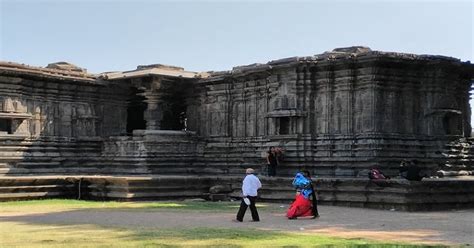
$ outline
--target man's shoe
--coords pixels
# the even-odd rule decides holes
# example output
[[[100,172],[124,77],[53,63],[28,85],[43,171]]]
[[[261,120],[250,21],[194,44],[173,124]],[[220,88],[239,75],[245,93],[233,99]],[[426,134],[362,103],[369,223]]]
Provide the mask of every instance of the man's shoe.
[[[319,213],[318,215],[313,216],[312,219],[315,219],[320,217]]]
[[[232,222],[240,222],[238,223],[243,222],[241,220],[233,219]]]

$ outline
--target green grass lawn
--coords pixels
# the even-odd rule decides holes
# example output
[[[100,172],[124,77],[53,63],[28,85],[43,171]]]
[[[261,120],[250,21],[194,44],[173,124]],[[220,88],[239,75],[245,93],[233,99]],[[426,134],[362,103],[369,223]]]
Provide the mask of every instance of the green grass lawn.
[[[148,247],[191,247],[195,246],[204,247],[320,247],[328,246],[343,247],[429,247],[425,246],[408,245],[370,241],[362,239],[345,239],[328,237],[321,235],[298,234],[286,232],[268,231],[252,229],[224,228],[155,229],[132,229],[108,228],[91,225],[34,225],[22,223],[12,222],[8,223],[0,223],[0,233],[1,247]]]
[[[71,200],[57,199],[49,199],[47,200],[12,201],[10,202],[0,202],[0,212],[11,212],[26,211],[30,212],[41,211],[61,211],[77,209],[92,209],[96,210],[105,209],[105,210],[110,209],[134,211],[134,210],[143,211],[154,211],[158,210],[179,211],[201,211],[224,212],[235,212],[239,207],[240,202],[211,202],[189,201],[170,201],[148,202],[123,202],[109,201],[105,202],[95,201]],[[257,207],[266,211],[281,211],[281,208],[271,204],[259,203]]]
[[[186,211],[191,212],[210,211],[235,212],[238,202],[137,202],[102,202],[67,200],[37,200],[32,201],[4,202],[0,204],[0,247],[428,247],[389,242],[380,242],[361,239],[344,239],[312,234],[262,230],[242,227],[238,228],[189,228],[169,229],[147,228],[130,226],[126,228],[119,228],[94,225],[62,224],[36,224],[28,222],[12,221],[1,221],[1,214],[47,212],[98,209],[106,210],[110,209],[130,211]],[[260,204],[259,208],[265,208],[269,211],[280,211],[277,205]]]

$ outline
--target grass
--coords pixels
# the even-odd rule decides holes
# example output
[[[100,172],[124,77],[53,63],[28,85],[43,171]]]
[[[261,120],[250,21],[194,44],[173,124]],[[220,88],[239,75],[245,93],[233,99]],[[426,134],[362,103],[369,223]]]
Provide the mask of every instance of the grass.
[[[12,222],[0,223],[0,240],[2,240],[2,247],[126,247],[252,247],[408,247],[442,247],[440,246],[426,246],[408,245],[393,243],[375,242],[362,239],[345,239],[328,237],[320,235],[313,235],[251,229],[219,228],[153,229],[129,229],[107,228],[91,225],[36,225]]]
[[[205,202],[183,201],[143,202],[119,202],[109,201],[105,202],[95,201],[70,200],[62,199],[49,199],[47,200],[34,200],[22,201],[0,202],[0,212],[16,212],[23,211],[32,212],[55,211],[59,211],[79,209],[92,209],[96,210],[105,209],[112,209],[128,211],[132,211],[136,210],[143,211],[154,211],[158,210],[177,211],[196,211],[229,212],[234,212],[238,209],[240,202]],[[270,204],[257,204],[257,207],[266,211],[281,211],[281,209]]]
[[[185,201],[163,202],[108,202],[65,200],[33,200],[31,201],[0,202],[0,247],[445,247],[441,246],[410,245],[394,242],[385,242],[362,239],[346,239],[314,234],[264,230],[245,227],[235,228],[173,228],[139,227],[135,225],[123,227],[68,223],[60,224],[56,222],[42,223],[28,218],[36,213],[65,212],[73,210],[79,210],[83,211],[94,210],[106,211],[110,209],[124,211],[174,211],[197,212],[207,211],[218,212],[235,212],[240,202],[189,202]],[[282,211],[277,204],[260,204],[259,208],[269,211]],[[14,214],[20,213],[27,218],[2,217],[2,212],[7,217],[9,213]]]

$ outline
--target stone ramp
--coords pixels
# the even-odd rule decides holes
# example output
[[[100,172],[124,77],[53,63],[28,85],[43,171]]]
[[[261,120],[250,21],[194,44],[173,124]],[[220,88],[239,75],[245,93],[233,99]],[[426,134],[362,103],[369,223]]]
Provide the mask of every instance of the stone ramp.
[[[191,198],[220,199],[236,198],[240,197],[242,177],[230,176],[189,176],[167,175],[141,176],[79,176],[0,177],[0,201],[35,199],[42,198],[62,198],[129,201],[138,200],[154,200]],[[351,178],[321,178],[315,179],[315,183],[321,204],[382,209],[391,209],[409,211],[419,211],[464,208],[474,208],[474,178],[470,177],[462,178],[438,179],[429,179],[419,182],[414,182],[398,179],[379,181]],[[292,177],[261,177],[263,187],[260,192],[260,196],[263,201],[290,202],[294,199],[295,191],[291,185]],[[220,184],[220,190],[210,193],[210,188]]]

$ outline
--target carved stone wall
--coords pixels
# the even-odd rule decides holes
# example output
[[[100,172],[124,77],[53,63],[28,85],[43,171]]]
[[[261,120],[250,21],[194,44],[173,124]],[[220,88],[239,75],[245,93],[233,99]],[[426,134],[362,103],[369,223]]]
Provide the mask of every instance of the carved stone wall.
[[[40,69],[14,64],[0,64],[0,119],[8,124],[0,135],[0,174],[77,173],[95,173],[97,164],[100,159],[102,141],[104,137],[123,134],[126,123],[126,97],[127,89],[110,82],[105,82],[98,78],[85,74],[53,69]]]
[[[372,167],[378,167],[388,174],[397,175],[397,167],[402,159],[417,159],[420,165],[432,171],[450,164],[459,169],[473,169],[473,163],[470,140],[456,141],[467,137],[471,134],[470,122],[469,93],[474,72],[473,65],[449,57],[416,55],[380,52],[361,47],[350,47],[308,57],[295,57],[234,68],[230,71],[202,73],[187,72],[180,68],[159,65],[143,66],[134,71],[93,75],[67,64],[45,68],[37,68],[0,62],[0,174],[78,174],[241,174],[242,168],[253,167],[264,173],[266,151],[271,146],[280,146],[285,150],[284,159],[277,169],[277,176],[289,176],[302,167],[322,177],[355,177]],[[162,130],[175,129],[170,134]]]
[[[15,133],[21,133],[28,137],[40,137],[55,136],[75,138],[80,137],[103,137],[120,134],[124,129],[126,114],[126,99],[120,93],[102,85],[69,83],[65,82],[39,81],[30,79],[22,79],[11,77],[0,76],[0,83],[6,92],[0,95],[0,100],[3,104],[3,108],[0,112],[6,115],[11,114],[23,114],[27,116],[12,119],[22,120]],[[5,90],[13,81],[17,90],[13,92]]]
[[[281,146],[286,150],[284,161],[278,170],[280,175],[292,175],[297,168],[305,167],[322,176],[356,176],[359,172],[371,167],[379,167],[391,174],[396,174],[401,159],[418,159],[420,165],[434,170],[446,162],[447,141],[470,136],[470,124],[469,91],[471,84],[472,66],[451,58],[435,56],[423,56],[376,52],[368,50],[347,49],[343,52],[335,51],[311,57],[292,58],[235,68],[231,71],[211,74],[209,78],[200,80],[199,105],[189,107],[199,110],[191,115],[192,122],[201,123],[195,130],[209,141],[205,152],[212,158],[224,158],[219,167],[232,171],[229,167],[238,168],[251,166],[263,168],[265,151],[269,146]],[[205,164],[219,166],[218,162],[204,156]]]
[[[156,175],[175,174],[188,175],[199,174],[205,172],[200,164],[196,163],[199,159],[196,154],[201,154],[204,144],[191,132],[160,130],[136,130],[132,136],[114,136],[104,141],[102,156],[103,159],[102,166],[110,174],[121,174],[125,175],[138,174],[152,174]]]

